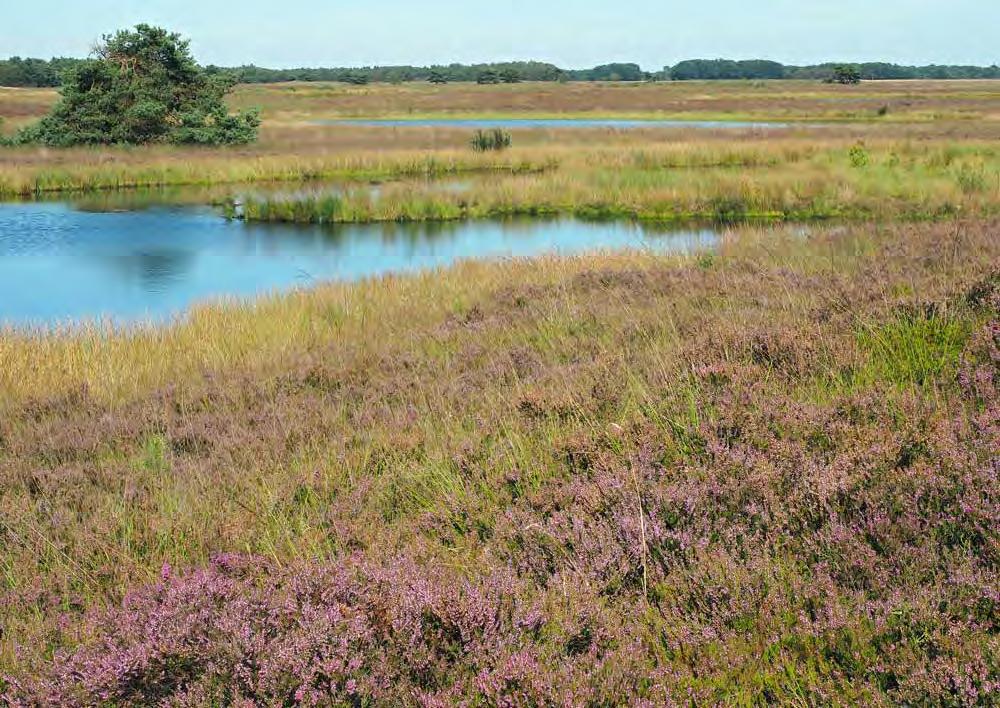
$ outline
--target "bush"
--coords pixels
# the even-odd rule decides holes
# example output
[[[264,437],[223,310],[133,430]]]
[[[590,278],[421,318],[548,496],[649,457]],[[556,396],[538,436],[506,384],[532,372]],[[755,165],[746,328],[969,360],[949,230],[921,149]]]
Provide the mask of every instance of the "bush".
[[[236,81],[228,74],[208,73],[196,64],[189,52],[189,43],[178,35],[147,25],[138,25],[135,29],[105,36],[94,57],[69,70],[63,80],[62,100],[47,117],[19,132],[14,141],[21,144],[36,143],[59,147],[86,144],[145,144],[154,142],[210,145],[250,143],[256,139],[260,121],[257,112],[228,113],[223,99]]]
[[[471,143],[472,147],[476,152],[501,151],[511,147],[512,143],[512,138],[511,134],[500,129],[496,129],[492,131],[477,131],[473,137]]]
[[[834,67],[832,75],[827,81],[827,83],[833,83],[845,85],[856,85],[861,83],[862,77],[860,70],[856,66],[846,65],[842,65]]]
[[[713,216],[714,221],[723,225],[736,224],[744,222],[749,218],[749,209],[745,200],[739,197],[724,197],[713,200],[710,206],[710,210]]]
[[[854,168],[863,168],[868,166],[870,162],[870,155],[867,149],[862,143],[858,143],[851,148],[849,152],[849,156],[851,164]]]

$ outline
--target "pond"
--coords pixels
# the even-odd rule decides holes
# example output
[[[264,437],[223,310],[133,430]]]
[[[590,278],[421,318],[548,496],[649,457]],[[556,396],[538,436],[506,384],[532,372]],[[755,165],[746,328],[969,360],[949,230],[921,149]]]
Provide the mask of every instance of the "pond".
[[[786,124],[769,122],[682,120],[577,119],[557,119],[521,118],[515,119],[381,119],[366,120],[344,119],[317,121],[322,125],[348,125],[365,127],[420,128],[454,128],[479,130],[500,129],[514,130],[519,129],[600,129],[623,130],[667,128],[728,129],[772,129],[790,127]]]
[[[398,224],[327,226],[254,224],[227,220],[211,207],[151,205],[131,210],[97,211],[61,202],[0,203],[0,324],[19,326],[46,326],[101,319],[123,324],[148,321],[162,322],[181,315],[194,303],[226,297],[244,298],[309,286],[325,280],[349,281],[383,274],[435,268],[464,259],[527,256],[551,252],[565,254],[604,249],[647,248],[662,252],[687,251],[712,247],[718,236],[713,230],[666,230],[627,223],[594,223],[565,220],[489,221],[402,225]]]

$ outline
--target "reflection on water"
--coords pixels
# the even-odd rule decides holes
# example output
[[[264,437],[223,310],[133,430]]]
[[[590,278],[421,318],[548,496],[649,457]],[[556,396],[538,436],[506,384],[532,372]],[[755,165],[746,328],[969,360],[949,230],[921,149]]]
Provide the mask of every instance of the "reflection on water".
[[[140,211],[91,212],[58,203],[0,204],[0,322],[11,324],[45,324],[101,318],[124,322],[150,319],[161,321],[184,312],[192,303],[219,297],[246,297],[308,285],[323,280],[352,280],[392,272],[403,272],[442,266],[461,259],[532,255],[545,252],[571,252],[632,247],[676,252],[712,246],[717,238],[713,231],[664,231],[628,223],[585,223],[568,220],[365,225],[331,227],[245,223],[225,220],[212,208],[152,206]]]

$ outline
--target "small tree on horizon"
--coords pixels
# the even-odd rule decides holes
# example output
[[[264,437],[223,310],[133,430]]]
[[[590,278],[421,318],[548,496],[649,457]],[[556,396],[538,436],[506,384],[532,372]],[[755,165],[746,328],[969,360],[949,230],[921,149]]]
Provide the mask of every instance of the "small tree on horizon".
[[[449,83],[447,77],[441,72],[437,70],[432,70],[428,76],[428,80],[430,83],[440,85]]]
[[[862,77],[860,70],[857,66],[849,65],[841,65],[834,67],[832,75],[828,82],[845,85],[856,85],[861,83]]]
[[[161,28],[140,24],[132,30],[124,30],[103,37],[90,59],[69,70],[63,80],[62,99],[47,117],[21,131],[15,138],[16,142],[63,146],[87,144],[132,144],[161,143],[214,145],[248,143],[256,140],[260,119],[255,111],[245,111],[234,115],[229,113],[223,98],[235,84],[235,78],[228,73],[208,72],[197,65],[189,50],[189,42]]]

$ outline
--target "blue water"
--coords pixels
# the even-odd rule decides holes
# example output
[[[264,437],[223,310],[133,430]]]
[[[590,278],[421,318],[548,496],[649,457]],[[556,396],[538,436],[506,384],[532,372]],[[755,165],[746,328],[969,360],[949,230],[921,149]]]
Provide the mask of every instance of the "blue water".
[[[788,127],[788,124],[760,122],[679,120],[632,120],[610,119],[526,119],[461,119],[337,120],[317,121],[323,125],[348,125],[370,127],[425,127],[479,129],[612,129],[621,130],[659,128],[741,129],[770,129]]]
[[[223,297],[244,298],[311,285],[326,280],[353,280],[393,272],[405,272],[443,266],[461,259],[527,256],[548,252],[569,253],[601,249],[646,248],[664,252],[711,248],[718,236],[709,230],[664,231],[626,223],[586,223],[569,220],[552,221],[471,222],[410,225],[366,225],[334,227],[252,224],[226,220],[211,208],[157,206],[141,210],[109,213],[78,210],[66,203],[0,203],[0,323],[8,325],[54,325],[101,319],[122,323],[164,321],[183,314],[192,304]]]

